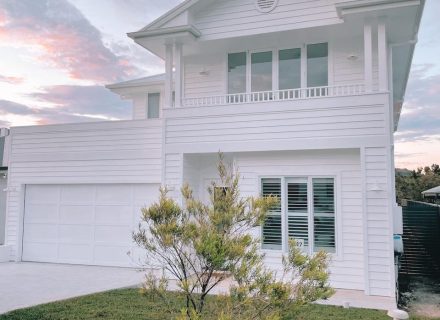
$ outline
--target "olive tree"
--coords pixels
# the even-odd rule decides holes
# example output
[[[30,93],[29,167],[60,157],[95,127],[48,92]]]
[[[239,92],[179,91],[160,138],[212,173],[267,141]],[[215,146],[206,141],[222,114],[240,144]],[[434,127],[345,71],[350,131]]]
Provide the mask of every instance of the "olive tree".
[[[280,276],[265,267],[263,254],[259,250],[259,240],[251,235],[252,229],[262,224],[270,208],[276,205],[279,200],[276,196],[256,197],[241,197],[239,189],[239,174],[227,165],[220,153],[218,167],[219,182],[212,182],[208,190],[210,202],[207,204],[195,198],[192,190],[188,185],[184,185],[181,190],[183,206],[167,196],[167,189],[161,189],[159,201],[148,207],[142,209],[142,222],[133,234],[133,239],[140,247],[145,249],[147,260],[166,271],[161,275],[149,273],[143,286],[146,293],[155,293],[164,299],[164,304],[173,308],[172,302],[167,301],[168,277],[173,278],[180,293],[184,296],[185,304],[180,317],[184,319],[202,319],[208,296],[221,283],[228,280],[231,285],[229,294],[221,296],[224,308],[218,312],[218,319],[277,319],[285,308],[295,304],[302,304],[328,297],[333,292],[328,285],[327,256],[323,251],[311,257],[304,254],[295,246],[295,242],[291,239],[288,253],[283,259],[284,270]]]

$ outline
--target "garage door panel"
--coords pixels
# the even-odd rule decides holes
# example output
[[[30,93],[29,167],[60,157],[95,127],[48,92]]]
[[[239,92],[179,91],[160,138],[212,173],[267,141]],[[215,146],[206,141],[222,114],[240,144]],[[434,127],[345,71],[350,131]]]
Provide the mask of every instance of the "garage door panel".
[[[84,263],[86,264],[93,260],[93,246],[89,244],[67,244],[60,243],[58,250],[58,257],[65,262],[72,263]]]
[[[58,226],[55,224],[28,224],[26,227],[26,232],[24,235],[23,241],[26,243],[31,242],[51,242],[56,243],[58,236]]]
[[[101,204],[132,204],[133,200],[133,189],[131,185],[101,185],[97,186],[96,193],[96,203]]]
[[[94,220],[94,206],[86,205],[88,206],[82,205],[74,205],[76,206],[68,205],[61,205],[59,211],[60,212],[59,217],[59,223],[76,224],[93,224]]]
[[[23,250],[23,256],[26,256],[29,261],[44,262],[57,262],[57,258],[58,246],[56,243],[40,243],[35,242],[31,243],[24,243]]]
[[[81,203],[85,204],[89,203],[93,204],[95,196],[95,185],[67,185],[61,187],[61,201],[64,203],[77,203],[80,198]]]
[[[131,235],[133,230],[132,226],[95,226],[95,242],[103,242],[111,244],[122,244],[130,246],[132,242],[132,237]]]
[[[22,260],[30,261],[119,266],[133,266],[132,260],[126,253],[133,250],[132,232],[136,229],[141,216],[141,207],[149,204],[157,198],[159,185],[123,184],[98,184],[94,185],[26,185],[23,248]]]
[[[92,242],[94,238],[93,226],[87,225],[59,225],[59,239],[58,237],[60,243],[72,243],[87,244]]]
[[[51,185],[40,185],[36,186],[28,186],[26,189],[26,200],[33,204],[55,204],[59,202],[60,194],[60,187]]]
[[[131,226],[133,221],[132,209],[133,210],[132,206],[108,206],[100,205],[96,206],[95,219],[96,224],[115,225],[126,225]]]
[[[27,222],[32,223],[58,223],[58,204],[38,204],[26,203],[26,207],[28,212],[32,212],[32,215],[26,215],[25,218]]]
[[[130,261],[131,260],[128,254],[129,249],[125,246],[98,245],[96,245],[94,253],[96,263],[102,265],[116,265],[120,266],[125,265],[120,261],[128,261],[124,264],[131,264]]]

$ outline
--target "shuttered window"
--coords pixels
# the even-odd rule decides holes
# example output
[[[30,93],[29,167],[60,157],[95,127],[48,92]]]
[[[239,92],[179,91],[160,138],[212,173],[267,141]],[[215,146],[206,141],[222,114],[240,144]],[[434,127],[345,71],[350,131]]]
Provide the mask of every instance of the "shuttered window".
[[[304,247],[308,247],[308,210],[308,187],[307,178],[295,178],[287,180],[287,212],[288,234],[288,238],[293,238],[303,243]]]
[[[294,238],[302,245],[305,251],[309,252],[323,250],[329,252],[336,252],[335,219],[335,178],[314,177],[310,178],[306,177],[298,177],[296,178],[287,178],[283,179],[279,178],[268,178],[262,179],[262,196],[274,195],[279,197],[281,201],[279,205],[271,210],[262,228],[262,247],[266,249],[282,249],[283,238],[286,244],[289,239]],[[284,214],[287,219],[281,219]],[[286,198],[281,198],[283,194]],[[283,192],[281,188],[285,188]],[[287,224],[285,227],[283,223]]]
[[[262,228],[262,247],[265,249],[281,249],[282,245],[282,230],[281,207],[280,203],[272,208],[267,216]],[[276,196],[281,199],[281,178],[275,178],[273,179],[263,179],[261,184],[262,188],[262,196]]]
[[[313,197],[314,241],[314,251],[324,250],[330,252],[335,252],[335,212],[334,189],[334,178],[312,178],[313,186]]]

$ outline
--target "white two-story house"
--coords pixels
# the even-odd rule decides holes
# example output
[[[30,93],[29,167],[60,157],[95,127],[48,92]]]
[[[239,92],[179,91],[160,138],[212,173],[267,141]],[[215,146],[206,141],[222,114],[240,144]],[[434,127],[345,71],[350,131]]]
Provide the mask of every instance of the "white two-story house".
[[[133,120],[123,121],[11,128],[8,172],[6,232],[4,247],[10,260],[117,266],[134,265],[126,251],[136,252],[130,236],[140,218],[140,208],[157,199],[159,185],[167,185],[173,198],[180,202],[179,190],[183,183],[189,183],[199,198],[206,199],[208,185],[216,176],[217,151],[222,151],[241,174],[242,195],[275,194],[281,198],[281,208],[272,212],[263,226],[255,229],[255,236],[260,238],[268,266],[276,270],[281,268],[281,254],[286,251],[289,237],[296,237],[310,254],[321,249],[331,253],[331,284],[335,288],[393,300],[395,293],[393,234],[400,232],[394,188],[393,133],[397,128],[424,1],[415,0],[187,0],[139,31],[128,34],[136,43],[165,60],[165,74],[109,85],[110,90],[133,102]]]

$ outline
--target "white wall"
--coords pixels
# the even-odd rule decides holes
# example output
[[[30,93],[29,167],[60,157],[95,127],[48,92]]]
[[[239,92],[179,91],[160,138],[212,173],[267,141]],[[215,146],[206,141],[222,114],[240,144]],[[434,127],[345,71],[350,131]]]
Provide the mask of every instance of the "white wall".
[[[202,55],[186,57],[184,63],[184,96],[187,98],[191,98],[207,96],[222,95],[227,93],[226,86],[226,60],[225,62],[226,53],[220,53],[216,54]],[[203,71],[207,71],[209,74],[199,74]]]
[[[255,152],[241,152],[229,154],[228,158],[238,169],[242,177],[240,189],[243,196],[259,195],[259,179],[263,176],[293,176],[316,175],[336,175],[337,203],[337,254],[333,257],[331,269],[331,283],[336,288],[364,290],[367,294],[394,297],[394,279],[392,238],[393,232],[391,203],[393,203],[389,170],[391,154],[389,148],[378,146],[362,146],[358,148],[346,149],[335,149]],[[172,196],[180,199],[179,188],[183,182],[188,182],[195,191],[195,196],[207,201],[206,187],[210,181],[217,178],[215,167],[217,160],[216,154],[191,154],[171,153],[166,155],[165,182],[173,189]],[[272,268],[280,270],[280,254],[273,251],[266,252],[267,262]],[[255,235],[260,236],[257,229]]]
[[[76,184],[99,183],[160,183],[162,166],[162,120],[144,120],[142,121],[128,121],[106,122],[26,127],[11,128],[11,158],[9,169],[6,243],[13,246],[12,259],[18,259],[23,210],[24,192],[24,184]]]
[[[362,158],[365,186],[365,216],[364,227],[368,235],[367,240],[365,244],[367,248],[368,262],[366,266],[368,270],[368,279],[370,286],[370,294],[375,295],[394,295],[394,254],[392,238],[393,232],[393,225],[392,204],[396,203],[393,197],[394,193],[392,189],[391,177],[393,168],[390,160],[393,155],[390,148],[384,147],[368,147],[363,151]]]
[[[354,146],[359,147],[368,144],[374,143],[382,145],[386,134],[386,115],[387,96],[383,94],[372,95],[287,101],[274,103],[259,103],[253,104],[169,109],[165,110],[166,122],[166,131],[165,140],[167,153],[177,152],[188,153],[216,152],[220,150],[224,152],[333,148]]]
[[[235,36],[249,35],[319,26],[333,24],[339,22],[334,4],[330,1],[326,0],[316,0],[312,1],[296,0],[280,0],[277,7],[269,14],[259,12],[256,8],[253,0],[228,0],[224,1],[217,1],[205,9],[195,14],[193,23],[202,33],[201,39],[206,40],[225,38]]]
[[[0,171],[0,245],[4,244],[5,234],[6,213],[6,196],[7,194],[5,190],[7,186],[7,178],[3,178],[1,174],[7,174],[7,171]]]
[[[364,58],[363,37],[356,37],[354,38],[350,38],[340,39],[336,38],[332,40],[330,50],[332,50],[332,55],[333,73],[331,74],[333,85],[337,86],[339,85],[362,84],[364,83]],[[378,87],[378,69],[377,46],[377,41],[374,41],[373,46],[373,87],[376,91]],[[353,60],[348,58],[352,55],[356,56]]]
[[[272,152],[259,152],[237,153],[227,155],[228,161],[233,162],[241,176],[240,189],[242,196],[254,196],[259,195],[259,179],[263,176],[286,176],[331,175],[336,176],[337,234],[337,254],[333,256],[331,271],[331,283],[336,288],[364,290],[366,285],[366,273],[365,264],[369,261],[365,258],[366,250],[364,245],[366,233],[364,226],[363,176],[360,149],[340,149],[336,150],[312,150]],[[192,154],[188,155],[171,154],[167,156],[167,161],[170,165],[166,179],[169,184],[177,190],[179,186],[180,176],[194,188],[195,196],[205,201],[207,197],[206,188],[210,181],[217,178],[215,166],[217,162],[217,154],[201,155]],[[282,267],[279,251],[266,251],[266,261],[270,267],[280,271]],[[183,157],[184,166],[179,166],[177,159]],[[260,237],[259,229],[255,231],[255,236]],[[384,231],[389,234],[389,229]],[[386,215],[387,211],[382,212]]]
[[[163,90],[163,86],[155,86],[151,87],[145,87],[145,91],[140,93],[132,94],[130,95],[132,102],[132,120],[142,120],[147,119],[148,111],[148,93],[160,93],[160,108],[159,113],[161,117],[163,105],[163,97],[164,93]]]
[[[263,176],[299,176],[322,175],[332,175],[336,177],[336,201],[337,211],[336,216],[337,254],[332,257],[331,272],[331,285],[337,288],[364,290],[364,261],[363,256],[364,252],[363,243],[364,232],[362,226],[362,186],[360,156],[359,150],[349,149],[340,149],[338,150],[316,150],[310,151],[250,153],[236,154],[234,158],[242,178],[240,188],[243,196],[254,196],[259,195],[259,179]],[[266,260],[269,266],[276,270],[281,270],[282,266],[279,251],[267,251]],[[259,235],[258,229],[255,235]]]

